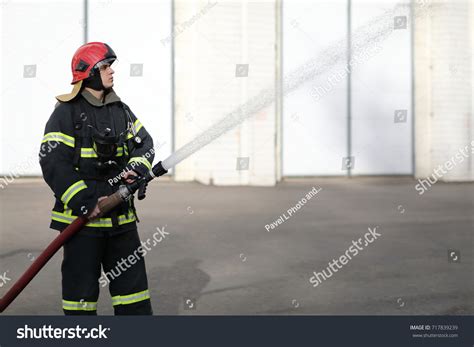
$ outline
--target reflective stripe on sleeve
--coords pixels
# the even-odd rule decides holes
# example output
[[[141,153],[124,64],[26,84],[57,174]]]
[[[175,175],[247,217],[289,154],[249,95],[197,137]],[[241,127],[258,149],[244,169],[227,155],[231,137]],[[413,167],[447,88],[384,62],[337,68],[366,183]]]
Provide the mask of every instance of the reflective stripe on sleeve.
[[[64,193],[61,197],[61,200],[66,206],[72,198],[79,192],[87,188],[87,186],[83,180],[81,180],[71,185]]]
[[[70,147],[74,148],[75,142],[74,137],[65,134],[60,132],[51,132],[44,135],[42,142],[43,143],[50,141],[53,142],[60,142]]]
[[[143,126],[139,120],[137,119],[134,123],[132,127],[129,132],[128,137],[127,135],[127,140],[133,137],[134,135],[132,134],[138,134],[138,133]]]
[[[147,167],[148,170],[151,170],[152,168],[151,164],[148,160],[143,157],[131,157],[128,163],[130,164],[132,162],[137,162],[143,164]]]
[[[64,213],[59,212],[55,211],[52,211],[52,220],[67,224],[70,224],[78,217],[73,215],[71,209],[66,209]],[[112,220],[111,218],[98,218],[100,219],[95,219],[86,224],[87,227],[113,227]],[[129,223],[136,221],[135,214],[134,216],[133,211],[130,210],[128,215],[122,215],[118,216],[118,224],[121,225]]]

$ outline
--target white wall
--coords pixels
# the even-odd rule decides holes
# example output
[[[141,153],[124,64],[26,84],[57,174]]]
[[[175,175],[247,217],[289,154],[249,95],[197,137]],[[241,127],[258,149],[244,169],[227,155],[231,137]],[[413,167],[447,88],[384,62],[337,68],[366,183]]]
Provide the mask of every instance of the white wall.
[[[180,147],[263,89],[269,87],[274,89],[276,69],[275,32],[276,9],[274,1],[221,1],[217,2],[197,1],[175,1],[175,20],[177,28],[175,55],[176,96],[175,107],[175,128],[176,148]],[[176,179],[180,181],[189,180],[226,185],[242,184],[271,185],[276,182],[275,123],[275,104],[273,103],[245,122],[202,149],[176,167]],[[236,77],[236,64],[249,64],[248,77]],[[249,158],[249,170],[237,170],[237,159],[241,157]]]
[[[37,159],[45,125],[56,103],[55,96],[70,91],[72,77],[70,69],[71,58],[78,47],[83,44],[84,35],[83,0],[53,2],[44,0],[35,2],[18,0],[5,2],[0,6],[2,38],[0,77],[1,87],[0,119],[2,123],[0,141],[0,174],[42,175]],[[154,137],[157,161],[170,154],[172,145],[171,56],[171,44],[159,42],[170,35],[171,21],[171,0],[134,2],[128,1],[90,0],[89,5],[89,41],[103,41],[109,43],[119,57],[115,77],[115,89],[120,97],[127,103]],[[132,63],[143,64],[143,77],[130,77],[130,67]],[[24,65],[36,65],[36,77],[23,78]]]
[[[3,77],[3,50],[4,52],[3,44],[3,40],[0,40],[0,129],[4,128],[3,103],[4,82]],[[2,172],[3,154],[3,146],[4,148],[3,141],[3,132],[0,130],[0,172]],[[0,15],[1,23],[3,23],[3,6],[0,6]],[[3,36],[3,24],[0,24],[0,38],[4,37]]]
[[[171,105],[171,0],[133,2],[129,1],[91,0],[89,11],[89,40],[102,40],[111,44],[119,56],[115,90],[128,103],[154,136],[156,145],[163,144],[157,155],[157,161],[171,153],[173,106],[176,114],[175,123],[176,149],[266,87],[274,85],[278,67],[278,1],[175,1],[176,41],[175,70],[175,104]],[[40,175],[37,155],[45,124],[55,105],[54,96],[71,90],[70,60],[77,47],[83,43],[83,0],[57,2],[3,1],[0,7],[1,22],[0,85],[0,174]],[[473,103],[473,30],[474,6],[472,1],[458,0],[453,2],[439,1],[431,8],[428,2],[416,2],[415,39],[415,176],[424,178],[474,138]],[[352,145],[356,161],[353,174],[410,174],[411,146],[410,74],[409,20],[407,30],[393,31],[378,54],[352,71]],[[282,131],[283,135],[283,175],[342,175],[341,160],[346,154],[346,97],[347,81],[344,77],[319,101],[310,93],[328,78],[329,71],[307,83],[283,99]],[[249,120],[179,165],[176,174],[178,180],[198,180],[205,183],[228,184],[275,184],[279,171],[275,136],[279,132],[275,107],[274,103]],[[315,55],[328,44],[346,36],[346,0],[328,1],[286,1],[282,3],[283,74]],[[395,4],[392,0],[374,1],[353,0],[353,29]],[[472,156],[442,178],[447,181],[474,180],[474,161]],[[392,111],[405,107],[408,111],[408,123],[394,124]],[[236,64],[250,64],[248,77],[235,77]],[[144,64],[143,77],[130,77],[130,64]],[[249,170],[236,170],[237,157],[250,157]],[[36,75],[28,78],[23,77],[25,65],[36,65]]]
[[[432,175],[435,169],[449,161],[462,149],[467,146],[471,147],[471,142],[474,138],[473,133],[473,54],[473,22],[474,18],[472,1],[459,1],[438,1],[429,11],[427,16],[416,22],[416,36],[415,65],[417,85],[416,90],[416,169],[415,175],[420,178]],[[470,157],[462,161],[454,159],[458,164],[440,178],[445,181],[462,181],[474,179],[473,160],[473,152]]]
[[[2,86],[0,97],[1,101],[0,116],[2,123],[0,134],[0,174],[5,175],[9,173],[27,175],[40,175],[41,171],[38,162],[38,154],[45,124],[54,108],[56,101],[54,97],[71,89],[70,60],[74,51],[82,42],[83,37],[82,16],[82,1],[55,2],[41,1],[35,2],[18,0],[5,2],[0,8],[2,28],[0,78]],[[24,65],[36,65],[36,77],[24,78]]]

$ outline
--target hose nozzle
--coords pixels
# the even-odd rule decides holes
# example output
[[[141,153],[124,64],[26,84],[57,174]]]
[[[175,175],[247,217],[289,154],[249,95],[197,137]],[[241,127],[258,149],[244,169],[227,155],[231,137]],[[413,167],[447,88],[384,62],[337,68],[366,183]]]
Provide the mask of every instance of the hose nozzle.
[[[132,183],[127,186],[128,191],[133,195],[138,189],[138,199],[141,200],[145,198],[146,194],[146,189],[148,182],[154,179],[167,173],[169,170],[164,169],[160,160],[150,171],[149,171],[143,176],[139,177]]]

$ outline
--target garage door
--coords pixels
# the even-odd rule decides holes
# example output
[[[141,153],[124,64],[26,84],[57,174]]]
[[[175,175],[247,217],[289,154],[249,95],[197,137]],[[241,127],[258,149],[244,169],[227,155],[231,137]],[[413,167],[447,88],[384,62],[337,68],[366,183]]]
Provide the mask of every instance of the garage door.
[[[396,1],[366,2],[368,1],[284,1],[282,6],[283,20],[283,73],[286,75],[309,59],[317,60],[329,51],[335,57],[332,65],[283,99],[283,137],[282,156],[284,176],[345,175],[349,173],[359,175],[412,174],[412,111],[411,107],[412,81],[411,63],[412,59],[409,6],[400,7],[395,11]],[[377,35],[377,28],[386,27],[393,24],[393,30]],[[367,34],[379,38],[373,41],[366,40]],[[350,57],[347,48],[349,38],[352,49]],[[351,74],[348,73],[348,61],[351,61]]]

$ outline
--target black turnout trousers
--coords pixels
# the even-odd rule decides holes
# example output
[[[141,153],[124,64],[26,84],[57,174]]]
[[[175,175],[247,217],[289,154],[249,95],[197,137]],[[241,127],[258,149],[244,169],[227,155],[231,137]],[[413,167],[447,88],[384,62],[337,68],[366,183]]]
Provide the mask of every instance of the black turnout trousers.
[[[83,235],[79,232],[75,235],[63,246],[64,254],[61,268],[62,276],[63,311],[67,315],[96,315],[100,288],[109,285],[109,291],[111,295],[115,315],[153,315],[148,287],[144,257],[138,250],[141,245],[137,228],[112,236],[104,232],[104,237],[94,237]]]

